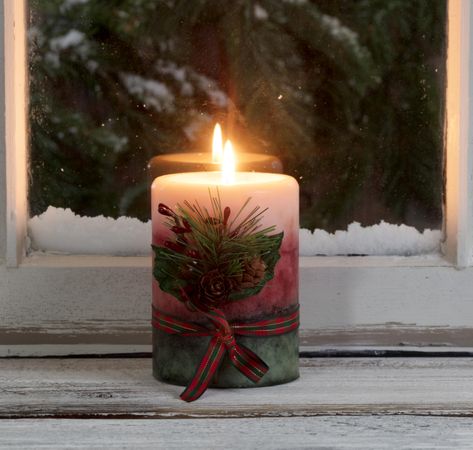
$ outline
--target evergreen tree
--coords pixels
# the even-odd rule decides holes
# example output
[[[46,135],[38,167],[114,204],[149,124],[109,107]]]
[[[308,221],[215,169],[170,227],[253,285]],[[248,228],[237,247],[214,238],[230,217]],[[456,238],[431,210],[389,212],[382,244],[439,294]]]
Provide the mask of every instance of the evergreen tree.
[[[246,150],[276,154],[282,159],[287,172],[298,179],[301,186],[302,226],[332,230],[358,219],[367,225],[383,219],[419,226],[440,226],[442,201],[442,85],[444,69],[445,0],[131,0],[35,0],[31,2],[30,50],[31,106],[31,173],[30,206],[33,214],[42,212],[49,205],[68,207],[83,215],[128,215],[148,219],[146,163],[155,154],[208,148],[213,121],[220,119],[229,133]]]

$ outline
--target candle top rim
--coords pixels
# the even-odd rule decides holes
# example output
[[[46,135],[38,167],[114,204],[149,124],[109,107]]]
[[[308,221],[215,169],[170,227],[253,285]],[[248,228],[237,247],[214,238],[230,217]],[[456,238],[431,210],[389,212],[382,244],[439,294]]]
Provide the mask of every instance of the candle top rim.
[[[191,163],[200,163],[205,162],[202,160],[208,159],[207,163],[216,165],[220,165],[220,163],[214,162],[212,160],[212,154],[209,152],[180,152],[176,153],[171,153],[167,154],[157,155],[151,158],[151,160],[159,160],[167,162],[175,162],[176,159],[181,159],[183,160],[178,162],[193,164]],[[279,159],[275,156],[262,153],[244,152],[237,152],[237,163],[239,157],[244,159],[250,157],[256,162],[268,160],[274,160]]]
[[[209,171],[207,172],[185,172],[172,174],[168,174],[157,177],[153,182],[153,187],[157,184],[158,180],[169,184],[184,185],[206,185],[210,186],[214,185],[223,186],[236,186],[256,184],[262,185],[276,183],[283,181],[290,181],[297,183],[295,179],[289,175],[277,173],[257,172],[235,172],[235,178],[233,183],[223,183],[221,171]]]

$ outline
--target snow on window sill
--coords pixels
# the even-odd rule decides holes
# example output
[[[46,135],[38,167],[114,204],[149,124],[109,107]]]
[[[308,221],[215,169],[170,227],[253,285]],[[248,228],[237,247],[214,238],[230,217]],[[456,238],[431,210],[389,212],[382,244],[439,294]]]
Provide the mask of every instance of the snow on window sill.
[[[70,209],[50,207],[44,213],[29,220],[28,227],[32,251],[65,254],[124,256],[150,256],[151,221],[142,222],[137,219],[126,217],[114,219],[101,216],[89,217],[75,215]],[[305,229],[300,230],[300,256],[326,256],[349,255],[378,256],[398,256],[437,255],[440,249],[440,244],[443,236],[440,230],[425,230],[421,233],[411,226],[382,223],[364,228],[358,223],[351,223],[346,231],[337,231],[332,234],[318,229],[313,232]]]

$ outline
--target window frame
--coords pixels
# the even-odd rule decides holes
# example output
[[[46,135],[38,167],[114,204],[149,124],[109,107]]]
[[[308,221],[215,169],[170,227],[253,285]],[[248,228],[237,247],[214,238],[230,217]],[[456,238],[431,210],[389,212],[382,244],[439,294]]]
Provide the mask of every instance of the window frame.
[[[473,346],[473,267],[473,128],[470,124],[473,89],[473,9],[469,0],[448,0],[448,32],[445,138],[445,164],[446,186],[444,221],[445,237],[441,256],[396,257],[300,257],[300,299],[302,307],[301,343],[309,347],[357,345],[432,345]],[[4,312],[0,317],[0,355],[15,355],[149,351],[150,332],[149,321],[151,294],[150,258],[93,256],[26,255],[28,210],[27,205],[27,68],[26,35],[26,0],[2,0],[0,7],[3,31],[0,35],[0,56],[4,61],[4,72],[0,79],[0,103],[4,103],[4,115],[0,121],[0,136],[4,136],[0,152],[0,219],[0,307]]]

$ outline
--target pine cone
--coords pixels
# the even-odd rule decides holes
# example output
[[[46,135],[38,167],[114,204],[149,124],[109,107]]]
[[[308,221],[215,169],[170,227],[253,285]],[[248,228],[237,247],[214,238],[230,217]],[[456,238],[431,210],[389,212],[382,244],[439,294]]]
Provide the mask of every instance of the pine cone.
[[[234,278],[234,286],[235,290],[240,290],[252,288],[256,286],[261,282],[264,277],[267,266],[261,257],[257,257],[253,259],[248,261],[243,264],[243,269],[242,274]]]
[[[203,275],[199,282],[199,299],[205,306],[215,306],[224,303],[228,298],[232,287],[229,279],[222,274],[216,269]]]

